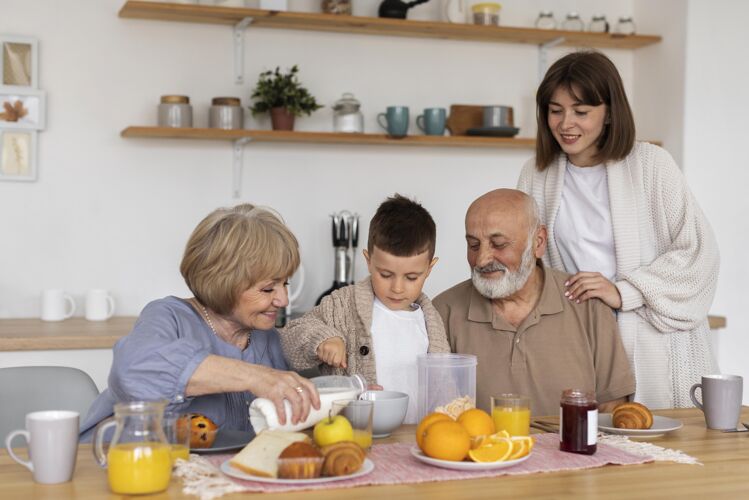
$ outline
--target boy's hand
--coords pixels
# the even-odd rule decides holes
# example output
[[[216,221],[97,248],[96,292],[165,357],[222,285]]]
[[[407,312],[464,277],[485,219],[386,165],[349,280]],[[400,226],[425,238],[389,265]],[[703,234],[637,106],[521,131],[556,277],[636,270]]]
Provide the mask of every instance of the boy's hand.
[[[326,340],[319,345],[317,349],[317,354],[320,360],[331,366],[338,368],[347,368],[345,342],[341,337],[333,337]]]

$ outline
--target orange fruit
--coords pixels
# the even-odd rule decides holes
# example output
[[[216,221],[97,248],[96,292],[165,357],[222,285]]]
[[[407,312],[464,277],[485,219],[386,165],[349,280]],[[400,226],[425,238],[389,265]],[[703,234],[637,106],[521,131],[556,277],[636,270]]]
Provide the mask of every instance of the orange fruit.
[[[510,457],[513,450],[513,442],[509,439],[505,439],[503,440],[498,440],[493,443],[468,452],[469,457],[475,462],[485,463],[492,462],[505,461]]]
[[[424,454],[432,458],[453,461],[462,461],[467,455],[470,449],[471,443],[471,437],[463,426],[454,421],[438,421],[428,426],[423,433],[422,444],[422,450]]]
[[[418,447],[423,450],[422,441],[424,432],[428,426],[436,422],[441,421],[454,421],[451,417],[445,414],[436,412],[425,416],[418,425],[416,431],[416,439]]]
[[[511,437],[509,433],[504,429],[502,429],[502,430],[495,433],[488,437],[490,441],[499,440],[505,439],[505,438],[509,439]]]
[[[468,432],[471,437],[483,436],[490,435],[495,433],[495,425],[491,416],[486,412],[480,409],[474,408],[465,411],[459,415],[457,422],[463,426]]]
[[[533,438],[526,436],[520,437],[513,437],[512,439],[513,447],[512,452],[508,458],[508,460],[513,460],[521,458],[529,454],[533,446]]]

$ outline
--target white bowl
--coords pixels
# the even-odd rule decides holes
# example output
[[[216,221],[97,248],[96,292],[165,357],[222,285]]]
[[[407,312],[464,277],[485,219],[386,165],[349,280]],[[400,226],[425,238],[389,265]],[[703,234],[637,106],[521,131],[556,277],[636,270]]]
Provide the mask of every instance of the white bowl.
[[[408,408],[409,397],[406,393],[394,391],[367,391],[361,395],[360,399],[368,400],[374,402],[373,409],[373,437],[379,438],[388,436],[402,424],[405,418]]]

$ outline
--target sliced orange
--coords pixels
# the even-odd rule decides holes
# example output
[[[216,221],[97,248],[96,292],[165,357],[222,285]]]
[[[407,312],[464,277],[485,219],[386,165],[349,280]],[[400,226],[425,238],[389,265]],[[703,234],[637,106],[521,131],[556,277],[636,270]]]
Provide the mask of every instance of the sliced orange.
[[[513,460],[521,458],[529,454],[533,446],[534,442],[533,438],[526,436],[520,437],[514,437],[511,439],[513,444],[513,448],[508,460]]]
[[[492,443],[491,436],[473,436],[471,439],[471,449],[475,449],[479,448],[483,446],[489,445]]]
[[[468,456],[475,462],[486,463],[502,461],[506,461],[513,451],[513,444],[511,440],[507,439],[503,441],[496,441],[492,444],[468,451]]]
[[[511,437],[509,433],[505,430],[503,429],[489,436],[490,441],[494,441],[497,440],[501,441],[505,439],[509,439]]]

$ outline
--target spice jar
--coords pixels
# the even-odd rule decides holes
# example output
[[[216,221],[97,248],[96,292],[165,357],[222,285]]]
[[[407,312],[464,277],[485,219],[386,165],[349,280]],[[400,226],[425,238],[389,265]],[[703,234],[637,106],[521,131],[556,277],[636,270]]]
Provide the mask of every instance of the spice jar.
[[[352,15],[352,7],[351,0],[323,0],[321,5],[323,13],[335,14],[344,15]]]
[[[334,132],[364,133],[363,119],[363,115],[360,110],[361,103],[350,93],[344,93],[341,99],[335,102],[333,108],[334,112],[333,123]]]
[[[633,21],[632,17],[620,17],[615,29],[616,34],[629,35],[633,35],[635,32],[635,25]]]
[[[598,416],[598,405],[593,392],[577,389],[568,389],[563,391],[560,402],[560,451],[591,455],[595,453],[597,448]]]
[[[538,16],[535,23],[535,27],[538,29],[556,29],[557,25],[556,20],[555,20],[551,11],[541,11]]]
[[[192,127],[192,107],[189,103],[189,97],[180,95],[163,95],[161,98],[158,108],[158,115],[157,122],[159,127],[188,128]]]
[[[240,99],[235,97],[217,97],[212,99],[212,105],[209,110],[209,127],[230,130],[243,128],[243,110],[240,105]]]
[[[580,18],[578,12],[571,12],[567,14],[567,15],[565,20],[562,25],[562,29],[568,31],[584,31],[584,23]]]
[[[607,33],[609,30],[609,25],[604,15],[599,14],[593,16],[588,28],[589,32]]]
[[[496,26],[499,25],[499,13],[501,6],[499,3],[487,2],[485,3],[479,3],[472,6],[471,8],[473,15],[473,24],[480,25],[492,25]]]

